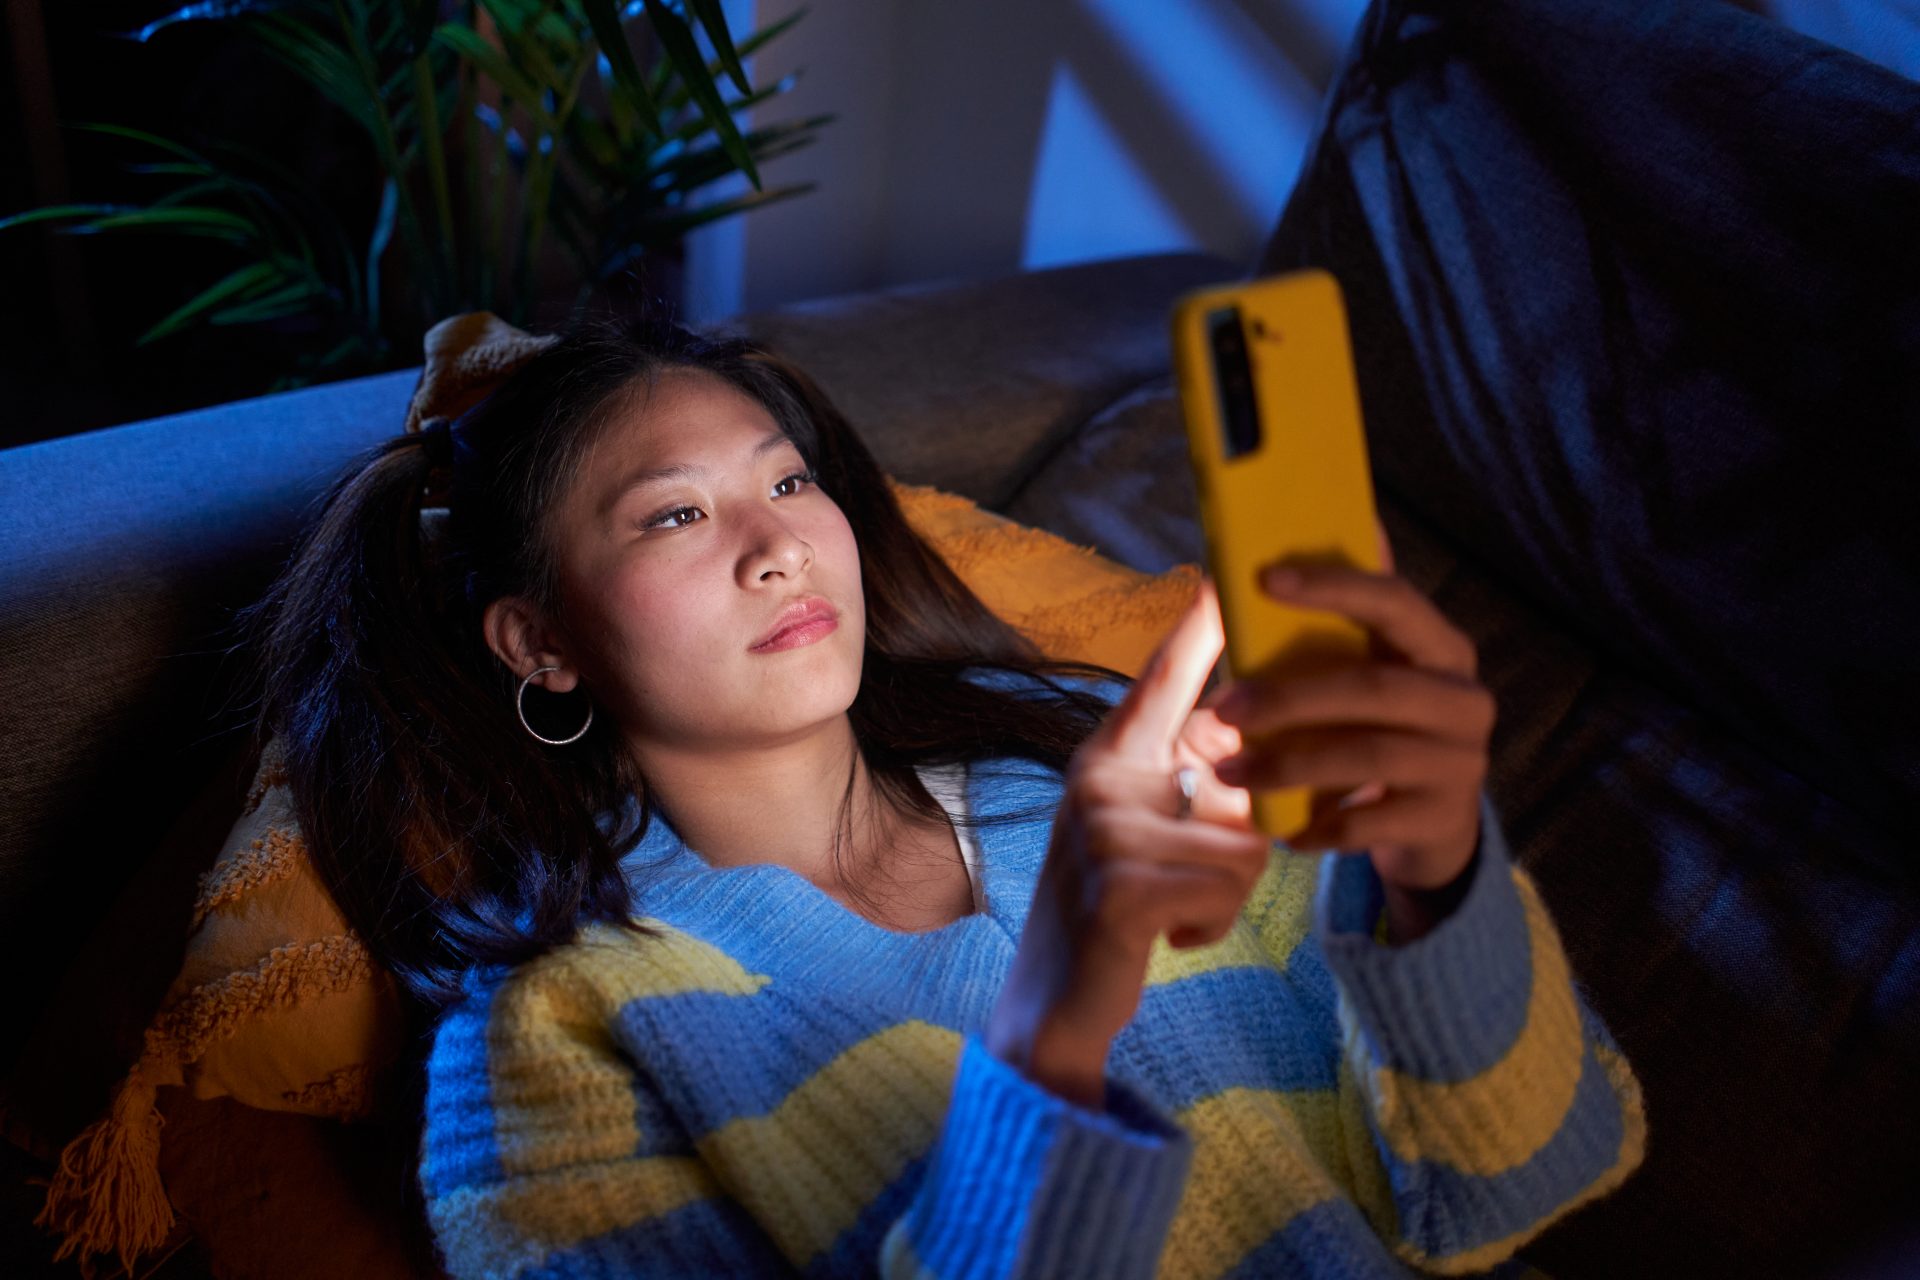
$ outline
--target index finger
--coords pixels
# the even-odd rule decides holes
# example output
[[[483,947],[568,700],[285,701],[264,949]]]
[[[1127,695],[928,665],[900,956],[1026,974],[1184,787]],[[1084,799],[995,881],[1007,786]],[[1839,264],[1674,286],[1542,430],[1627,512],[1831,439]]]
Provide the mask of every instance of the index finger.
[[[1224,632],[1217,595],[1210,580],[1203,578],[1195,597],[1110,715],[1106,725],[1110,745],[1124,755],[1171,763],[1174,743],[1224,646]]]
[[[1268,595],[1292,607],[1343,614],[1362,625],[1386,648],[1414,665],[1440,672],[1477,679],[1477,657],[1472,641],[1441,612],[1435,604],[1403,578],[1338,565],[1277,562],[1262,569],[1260,583]],[[1285,568],[1297,572],[1298,581],[1282,588],[1273,581],[1272,573]]]

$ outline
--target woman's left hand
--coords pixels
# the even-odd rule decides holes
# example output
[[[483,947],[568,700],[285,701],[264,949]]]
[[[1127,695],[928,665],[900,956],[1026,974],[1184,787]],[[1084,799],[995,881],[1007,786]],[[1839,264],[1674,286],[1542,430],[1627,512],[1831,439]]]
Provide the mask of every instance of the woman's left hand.
[[[1471,878],[1466,873],[1479,842],[1480,799],[1496,711],[1495,699],[1478,681],[1476,646],[1407,581],[1395,575],[1384,529],[1380,531],[1383,573],[1324,565],[1288,564],[1299,575],[1296,587],[1276,582],[1273,565],[1263,572],[1262,586],[1272,598],[1296,607],[1343,614],[1370,631],[1370,658],[1235,682],[1204,701],[1193,716],[1214,718],[1229,734],[1195,725],[1191,740],[1243,739],[1238,752],[1211,759],[1220,782],[1249,791],[1311,785],[1315,796],[1308,825],[1287,842],[1297,850],[1366,848],[1386,891],[1389,941],[1406,942],[1425,933],[1453,911]]]

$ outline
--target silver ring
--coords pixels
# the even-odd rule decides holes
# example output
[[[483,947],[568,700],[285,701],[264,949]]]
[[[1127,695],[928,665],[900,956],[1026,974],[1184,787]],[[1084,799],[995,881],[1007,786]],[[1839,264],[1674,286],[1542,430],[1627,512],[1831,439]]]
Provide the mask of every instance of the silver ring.
[[[1192,816],[1193,800],[1197,787],[1198,772],[1194,767],[1184,766],[1175,771],[1174,778],[1179,795],[1176,816],[1179,820]]]
[[[520,721],[527,732],[540,741],[549,745],[566,745],[577,740],[586,733],[592,722],[593,716],[593,708],[590,702],[586,722],[572,736],[562,739],[553,739],[545,737],[532,728],[524,712],[524,695],[529,685],[535,677],[546,672],[560,670],[560,666],[543,666],[531,673],[521,681],[516,696],[516,708]]]

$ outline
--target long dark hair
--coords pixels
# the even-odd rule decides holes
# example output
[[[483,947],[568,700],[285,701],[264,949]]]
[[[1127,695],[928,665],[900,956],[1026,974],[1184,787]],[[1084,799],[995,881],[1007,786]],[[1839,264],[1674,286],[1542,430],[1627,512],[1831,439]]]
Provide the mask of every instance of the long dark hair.
[[[668,368],[693,367],[721,378],[765,407],[845,514],[858,545],[867,621],[863,673],[849,719],[881,804],[928,822],[945,812],[921,784],[914,767],[1017,755],[1060,770],[1107,709],[1102,699],[1052,677],[1128,678],[1100,665],[1050,661],[984,605],[906,521],[875,458],[821,389],[793,363],[743,338],[705,336],[648,315],[587,319],[530,359],[458,424],[458,462],[449,480],[422,433],[405,433],[365,451],[330,487],[288,567],[240,623],[253,639],[261,701],[256,733],[281,739],[295,811],[317,869],[348,921],[426,1013],[452,1000],[473,965],[522,962],[571,939],[586,920],[634,927],[632,892],[617,862],[658,813],[611,717],[597,715],[585,736],[565,747],[542,745],[518,724],[515,677],[482,640],[481,611],[502,595],[523,595],[551,616],[561,611],[549,515],[577,477],[590,447],[636,385]],[[1038,676],[1023,689],[997,688],[962,677],[968,667]],[[422,532],[429,485],[447,496],[438,530]],[[848,838],[854,778],[849,774],[834,857]],[[601,815],[625,812],[630,820],[605,830]]]

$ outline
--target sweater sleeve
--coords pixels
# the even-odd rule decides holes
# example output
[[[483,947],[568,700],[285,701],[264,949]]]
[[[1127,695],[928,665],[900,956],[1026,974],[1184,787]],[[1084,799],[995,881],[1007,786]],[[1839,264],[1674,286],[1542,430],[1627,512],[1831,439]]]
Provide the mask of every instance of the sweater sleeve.
[[[1561,1216],[1617,1187],[1641,1162],[1646,1137],[1639,1085],[1616,1044],[1576,988],[1556,929],[1531,878],[1513,863],[1497,815],[1482,792],[1480,841],[1468,869],[1471,883],[1456,911],[1419,939],[1394,947],[1375,940],[1385,901],[1381,883],[1366,854],[1341,852],[1324,857],[1314,901],[1314,931],[1334,981],[1346,1069],[1358,1085],[1397,1223],[1391,1245],[1406,1262],[1445,1275],[1483,1270],[1502,1262]]]
[[[1107,1079],[1105,1110],[1095,1113],[1046,1090],[988,1051],[978,1034],[964,1041],[943,1128],[911,1205],[889,1230],[881,1251],[882,1275],[957,1280],[993,1277],[1150,1277],[1154,1274],[1183,1190],[1193,1151],[1187,1132],[1121,1081]]]
[[[594,975],[558,956],[471,982],[468,997],[441,1019],[430,1056],[420,1178],[435,1239],[451,1277],[695,1276],[790,1277],[798,1272],[770,1231],[733,1197],[671,1115],[658,1090],[621,1047],[610,1019],[618,1001]],[[876,1242],[871,1271],[888,1278],[1151,1277],[1178,1205],[1191,1156],[1190,1136],[1128,1086],[1110,1078],[1104,1110],[1094,1112],[1049,1092],[988,1052],[977,1034],[964,1037],[947,1109],[915,1184]]]

